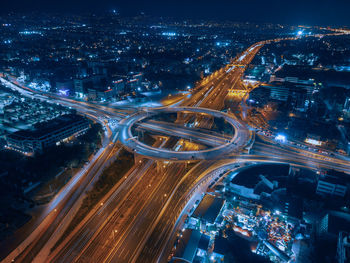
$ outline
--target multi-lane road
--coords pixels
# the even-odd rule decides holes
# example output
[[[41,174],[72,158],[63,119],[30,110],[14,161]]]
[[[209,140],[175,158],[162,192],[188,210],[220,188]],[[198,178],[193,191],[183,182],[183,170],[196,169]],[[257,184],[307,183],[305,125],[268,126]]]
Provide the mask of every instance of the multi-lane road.
[[[129,117],[124,119],[120,124],[121,125],[120,132],[120,140],[125,146],[139,154],[157,159],[178,160],[216,159],[228,153],[237,152],[242,150],[250,139],[251,133],[245,124],[233,116],[219,111],[200,107],[176,107],[170,108],[153,109],[152,111],[134,113]],[[234,134],[232,138],[225,140],[224,144],[219,145],[208,149],[193,151],[190,150],[186,151],[176,151],[165,149],[158,149],[140,142],[132,133],[131,129],[134,124],[139,121],[155,114],[166,112],[197,113],[199,113],[218,118],[222,118],[230,125],[234,128]],[[183,132],[183,128],[178,127],[173,130],[174,135]]]
[[[164,204],[168,197],[169,187],[172,188],[186,171],[186,164],[182,163],[158,163],[152,160],[141,159],[137,161],[133,170],[133,172],[126,177],[133,181],[126,186],[117,188],[118,190],[111,191],[111,197],[106,200],[93,214],[89,215],[89,220],[84,224],[77,227],[77,231],[67,239],[63,245],[53,253],[52,262],[89,262],[90,259],[96,262],[124,262],[122,261],[115,261],[116,258],[125,259],[131,258],[133,250],[132,246],[137,244],[134,238],[141,238],[144,233],[148,228],[144,224],[151,224],[153,216],[159,213],[158,209]],[[155,143],[165,147],[168,142],[164,140]],[[125,247],[124,243],[128,243],[131,247]]]

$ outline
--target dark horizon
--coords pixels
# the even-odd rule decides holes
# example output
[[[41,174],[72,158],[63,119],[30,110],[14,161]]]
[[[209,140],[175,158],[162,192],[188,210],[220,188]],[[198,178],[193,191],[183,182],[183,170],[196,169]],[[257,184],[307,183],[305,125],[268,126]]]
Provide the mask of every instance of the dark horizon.
[[[179,19],[191,19],[224,20],[261,23],[266,22],[296,25],[311,25],[350,26],[350,20],[348,17],[348,10],[350,10],[350,1],[340,0],[323,0],[319,1],[315,0],[311,0],[305,1],[297,0],[281,4],[281,1],[273,0],[260,1],[256,0],[246,1],[242,1],[234,3],[223,0],[218,0],[214,2],[206,0],[188,3],[184,0],[172,1],[168,2],[157,0],[150,1],[132,0],[127,2],[118,0],[114,1],[112,0],[88,1],[78,0],[73,2],[66,0],[59,1],[55,0],[49,2],[42,0],[35,0],[30,2],[23,0],[4,0],[0,13],[5,14],[11,12],[15,13],[19,12],[23,13],[35,11],[42,12],[55,12],[64,13],[107,12],[115,9],[122,15],[135,15],[143,12],[147,15],[162,17],[173,17]]]

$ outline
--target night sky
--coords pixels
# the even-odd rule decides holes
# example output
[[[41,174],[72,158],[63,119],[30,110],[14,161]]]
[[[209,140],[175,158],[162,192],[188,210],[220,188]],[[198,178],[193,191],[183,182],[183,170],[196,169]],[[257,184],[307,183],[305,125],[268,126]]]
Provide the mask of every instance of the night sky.
[[[160,16],[168,16],[178,18],[197,18],[221,20],[264,22],[284,23],[298,25],[298,24],[319,25],[346,25],[350,26],[350,0],[209,0],[162,0],[71,0],[0,0],[0,12],[4,13],[9,11],[20,12],[24,12],[36,10],[40,11],[69,12],[86,12],[106,11],[116,8],[122,15],[132,15],[142,11],[149,15]]]

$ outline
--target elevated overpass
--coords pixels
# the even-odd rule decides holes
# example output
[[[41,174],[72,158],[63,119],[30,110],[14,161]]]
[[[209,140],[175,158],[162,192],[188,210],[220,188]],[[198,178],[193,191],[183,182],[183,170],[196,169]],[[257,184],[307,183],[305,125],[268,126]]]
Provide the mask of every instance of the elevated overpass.
[[[251,139],[251,133],[245,124],[231,115],[218,111],[210,109],[197,107],[176,107],[172,108],[157,108],[147,111],[141,111],[136,113],[121,121],[120,126],[119,140],[130,150],[135,152],[138,154],[156,159],[177,160],[190,160],[217,159],[225,155],[226,155],[241,151]],[[225,143],[212,148],[196,151],[186,151],[180,152],[164,149],[158,149],[140,142],[132,133],[131,128],[137,123],[148,117],[155,115],[162,112],[169,113],[175,112],[196,113],[204,113],[218,118],[222,118],[232,126],[235,132],[233,137],[228,140],[225,140]],[[173,135],[176,135],[175,130]]]
[[[224,136],[216,132],[212,132],[208,130],[204,131],[204,129],[194,129],[166,122],[147,122],[141,124],[137,126],[137,130],[138,129],[145,132],[149,132],[153,134],[171,136],[189,140],[204,145],[213,147],[227,143],[231,138],[230,136]]]

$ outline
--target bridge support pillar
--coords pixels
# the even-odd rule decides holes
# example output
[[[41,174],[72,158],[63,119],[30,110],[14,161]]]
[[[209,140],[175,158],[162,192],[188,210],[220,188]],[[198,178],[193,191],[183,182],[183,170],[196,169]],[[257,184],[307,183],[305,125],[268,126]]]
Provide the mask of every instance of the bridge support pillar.
[[[142,130],[138,130],[138,138],[140,139],[144,139],[144,131]]]
[[[136,153],[134,153],[134,163],[137,164],[141,163],[143,158],[142,156]]]
[[[182,124],[184,123],[185,119],[184,113],[180,112],[177,112],[177,118],[176,122]]]

